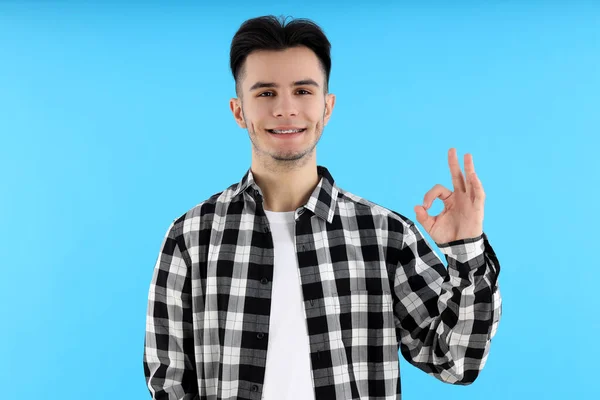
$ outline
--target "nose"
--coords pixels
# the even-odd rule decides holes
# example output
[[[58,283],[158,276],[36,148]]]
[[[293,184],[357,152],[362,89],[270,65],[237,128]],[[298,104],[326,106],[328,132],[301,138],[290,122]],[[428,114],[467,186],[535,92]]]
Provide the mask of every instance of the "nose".
[[[285,94],[279,94],[274,104],[273,114],[276,117],[298,116],[298,108],[295,99],[293,95]]]

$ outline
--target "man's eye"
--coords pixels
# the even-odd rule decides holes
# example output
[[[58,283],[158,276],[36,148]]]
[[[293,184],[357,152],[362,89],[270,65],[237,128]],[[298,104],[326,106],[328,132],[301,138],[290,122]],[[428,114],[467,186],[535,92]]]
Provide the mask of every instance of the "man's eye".
[[[305,92],[305,94],[310,94],[310,92],[306,90],[302,89],[300,89],[299,92]]]
[[[262,95],[268,94],[272,94],[272,92],[265,92],[263,93],[262,93],[258,96],[261,97],[271,97],[269,96],[264,96]]]

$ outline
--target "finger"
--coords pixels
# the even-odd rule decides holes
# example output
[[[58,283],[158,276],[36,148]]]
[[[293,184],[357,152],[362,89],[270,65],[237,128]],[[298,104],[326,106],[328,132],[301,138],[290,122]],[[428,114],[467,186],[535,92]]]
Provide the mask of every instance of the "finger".
[[[466,179],[465,178],[466,188],[466,192],[471,200],[473,200],[474,196],[472,185],[473,177],[471,176],[475,173],[472,155],[467,153],[464,157],[464,167]]]
[[[436,217],[429,216],[425,208],[424,207],[419,205],[414,207],[415,212],[417,221],[424,227],[427,232],[429,232],[435,222]]]
[[[464,192],[466,191],[463,174],[462,174],[458,160],[456,149],[452,148],[448,152],[448,161],[452,178],[453,185],[454,187],[454,191],[460,192]]]
[[[465,172],[467,176],[468,191],[469,197],[474,203],[478,202],[480,206],[483,206],[485,195],[481,182],[478,177],[475,171],[474,165],[473,158],[471,154],[465,154]]]
[[[440,184],[437,184],[425,194],[424,199],[423,205],[427,210],[436,198],[440,198],[443,202],[452,195],[452,191],[448,189]]]

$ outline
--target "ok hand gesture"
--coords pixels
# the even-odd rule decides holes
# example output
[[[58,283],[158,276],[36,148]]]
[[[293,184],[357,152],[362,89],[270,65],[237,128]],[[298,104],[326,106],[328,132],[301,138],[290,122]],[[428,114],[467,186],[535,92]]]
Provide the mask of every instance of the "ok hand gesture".
[[[483,233],[484,204],[485,196],[482,185],[475,172],[472,156],[468,153],[464,157],[464,162],[466,181],[462,174],[455,149],[451,148],[448,154],[448,159],[454,190],[453,192],[438,183],[424,195],[424,205],[415,206],[416,218],[435,242],[441,244],[457,240],[477,237]],[[430,216],[427,212],[436,198],[440,198],[444,204],[444,209],[436,216]]]

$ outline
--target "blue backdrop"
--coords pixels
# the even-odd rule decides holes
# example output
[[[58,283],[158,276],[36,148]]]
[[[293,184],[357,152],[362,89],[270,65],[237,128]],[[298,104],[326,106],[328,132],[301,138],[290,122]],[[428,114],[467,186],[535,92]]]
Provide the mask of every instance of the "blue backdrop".
[[[600,193],[597,148],[600,82],[600,2],[481,1],[396,3],[391,1],[365,2],[225,2],[211,7],[192,2],[79,2],[65,1],[3,1],[0,5],[0,227],[2,324],[0,330],[2,399],[147,399],[142,360],[148,289],[159,248],[169,223],[191,207],[239,180],[250,165],[251,145],[246,131],[236,126],[227,103],[235,94],[227,60],[231,38],[243,20],[265,14],[310,18],[321,25],[332,42],[331,92],[337,95],[336,107],[317,150],[318,163],[327,166],[341,187],[416,220],[413,208],[436,182],[451,187],[446,150],[456,146],[460,158],[470,151],[487,195],[484,228],[502,263],[500,282],[504,302],[503,317],[485,369],[473,386],[463,387],[443,384],[401,360],[404,399],[526,399],[535,394],[541,399],[592,398],[597,379],[599,317],[597,288],[600,277],[596,253],[598,216],[594,205]],[[438,200],[432,212],[442,210]]]

